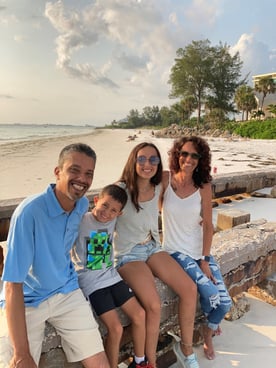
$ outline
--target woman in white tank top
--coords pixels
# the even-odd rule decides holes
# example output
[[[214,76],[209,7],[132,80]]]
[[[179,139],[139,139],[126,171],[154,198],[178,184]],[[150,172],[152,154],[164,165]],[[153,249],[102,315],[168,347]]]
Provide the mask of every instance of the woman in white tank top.
[[[212,341],[212,335],[221,333],[219,324],[231,307],[231,299],[226,288],[218,265],[211,253],[211,248],[213,232],[212,215],[211,165],[211,158],[210,149],[206,141],[199,137],[194,136],[190,137],[183,137],[175,141],[170,153],[169,160],[170,172],[164,172],[163,179],[162,212],[163,236],[163,248],[176,260],[195,282],[200,296],[201,308],[206,317],[206,324],[204,328],[204,352],[207,359],[211,360],[215,358],[215,353]],[[179,348],[175,352],[179,354]]]

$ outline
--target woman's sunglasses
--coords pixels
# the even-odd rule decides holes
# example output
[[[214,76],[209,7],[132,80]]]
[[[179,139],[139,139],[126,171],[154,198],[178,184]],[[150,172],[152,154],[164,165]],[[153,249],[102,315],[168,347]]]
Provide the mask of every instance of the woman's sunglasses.
[[[184,157],[182,158],[187,158],[189,155],[192,159],[196,160],[198,160],[202,157],[201,156],[199,153],[191,152],[193,153],[186,151],[180,151],[180,156]]]
[[[150,164],[154,166],[157,166],[160,162],[160,158],[157,156],[150,156],[149,159],[145,156],[139,156],[136,158],[136,162],[140,165],[145,165],[146,162],[149,161]]]

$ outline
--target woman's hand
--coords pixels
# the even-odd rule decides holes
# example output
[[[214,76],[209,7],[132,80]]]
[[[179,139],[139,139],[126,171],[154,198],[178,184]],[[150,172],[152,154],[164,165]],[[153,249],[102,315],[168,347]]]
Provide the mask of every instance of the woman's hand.
[[[203,273],[215,284],[216,284],[216,280],[213,275],[209,266],[209,262],[205,261],[206,260],[201,260],[200,263],[200,267]]]

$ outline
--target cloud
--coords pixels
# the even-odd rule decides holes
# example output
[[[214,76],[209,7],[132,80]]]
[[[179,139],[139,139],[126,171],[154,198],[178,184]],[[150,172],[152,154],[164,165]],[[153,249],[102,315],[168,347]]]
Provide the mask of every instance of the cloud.
[[[152,1],[143,2],[119,0],[93,1],[87,7],[80,9],[67,9],[61,0],[54,2],[47,2],[45,8],[45,15],[53,26],[58,32],[56,43],[57,58],[56,63],[57,67],[72,77],[81,79],[93,84],[115,89],[127,80],[134,79],[142,81],[141,76],[144,72],[144,80],[153,69],[157,71],[163,60],[169,57],[162,52],[172,48],[172,43],[166,34],[168,30],[164,31],[164,21],[158,8],[156,8],[156,3]],[[91,53],[94,63],[73,63],[73,59],[77,61],[80,50]],[[99,65],[97,50],[106,58],[100,62],[104,65],[108,65],[108,68]],[[101,53],[103,46],[107,51]],[[116,73],[119,67],[122,73]],[[138,78],[135,78],[136,73]]]
[[[146,67],[147,63],[147,62],[146,58],[143,58],[133,54],[131,55],[124,52],[123,52],[116,56],[116,59],[123,69],[133,72],[135,71],[142,70]]]
[[[184,12],[186,15],[189,21],[194,23],[195,24],[200,24],[200,27],[213,25],[216,21],[220,14],[221,2],[221,0],[208,0],[210,1],[202,0],[193,0],[190,6],[187,6],[187,8]]]
[[[71,77],[78,79],[96,86],[100,86],[112,91],[123,91],[128,97],[131,89],[134,95],[138,87],[143,90],[143,95],[147,96],[151,94],[165,100],[169,93],[168,78],[176,56],[176,50],[181,47],[185,48],[192,40],[205,39],[202,35],[214,27],[215,22],[221,17],[223,9],[223,1],[219,0],[194,0],[189,2],[190,6],[185,6],[180,2],[168,2],[164,0],[149,0],[145,1],[127,0],[86,1],[87,6],[81,6],[74,2],[74,8],[69,8],[66,2],[60,0],[45,3],[45,16],[57,32],[56,43],[57,58],[56,63],[57,67]],[[239,52],[244,65],[243,74],[252,73],[257,74],[275,70],[276,56],[276,51],[270,50],[267,45],[258,41],[253,34],[244,34],[232,48],[232,52]]]
[[[66,71],[71,77],[78,78],[96,85],[99,85],[111,88],[117,88],[117,86],[113,81],[106,77],[105,76],[102,71],[96,71],[92,66],[87,63],[85,64],[76,64],[75,68],[68,65],[65,66]]]
[[[254,34],[248,34],[244,33],[246,34],[242,34],[237,43],[231,48],[231,52],[235,53],[239,52],[241,59],[244,64],[243,69],[244,75],[251,73],[251,77],[253,75],[269,73],[272,71],[276,71],[276,50],[271,50],[265,43],[261,42],[256,39]]]
[[[98,71],[91,65],[87,63],[81,64],[79,63],[74,66],[71,65],[71,58],[73,53],[87,46],[93,45],[98,41],[99,35],[99,30],[98,26],[103,27],[99,23],[94,15],[89,12],[87,13],[74,11],[74,10],[66,12],[63,2],[59,1],[55,3],[46,3],[45,11],[45,15],[60,34],[56,39],[57,49],[57,67],[65,71],[69,76],[89,82],[96,85],[100,85],[116,89],[117,85],[99,70]]]

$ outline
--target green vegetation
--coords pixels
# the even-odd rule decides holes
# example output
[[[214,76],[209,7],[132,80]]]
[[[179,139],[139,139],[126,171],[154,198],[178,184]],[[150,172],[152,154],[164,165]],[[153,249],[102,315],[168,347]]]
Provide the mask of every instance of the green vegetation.
[[[254,121],[244,122],[240,124],[234,129],[234,133],[235,133],[243,137],[247,137],[257,139],[276,139],[276,119],[268,119],[270,120],[258,121],[260,120]]]
[[[245,85],[241,85],[236,91],[235,96],[235,102],[239,111],[242,111],[242,122],[244,119],[244,112],[246,115],[244,120],[248,120],[249,113],[253,110],[257,108],[257,102],[255,97],[253,88],[249,86]]]
[[[201,118],[199,126],[196,117],[192,117],[192,118],[185,120],[182,122],[175,123],[175,119],[173,123],[184,127],[190,128],[194,128],[217,129],[241,136],[250,138],[255,139],[276,139],[276,118],[274,118],[263,120],[252,120],[244,122],[240,122],[227,120],[220,120],[216,122],[214,121],[211,123],[206,121],[205,117]],[[113,124],[104,126],[107,128],[128,129],[141,129],[143,128],[156,130],[157,129],[161,129],[167,127],[171,125],[171,121],[169,121],[160,119],[159,124],[154,125],[144,120],[143,113],[141,115],[137,110],[135,115],[138,119],[130,122],[121,122],[119,123],[113,122]],[[170,109],[164,107],[159,110],[164,109],[170,111]],[[167,124],[163,123],[166,121],[169,123]],[[135,125],[138,120],[139,124]]]
[[[239,80],[241,73],[242,63],[238,52],[232,57],[229,51],[230,47],[226,45],[211,46],[210,41],[206,40],[194,41],[185,48],[178,49],[176,53],[177,57],[171,71],[169,82],[172,87],[170,97],[180,97],[185,99],[188,96],[192,96],[196,102],[198,125],[200,121],[202,109],[203,105],[207,113],[213,116],[215,109],[217,115],[221,118],[225,118],[229,112],[235,112],[233,101],[233,97],[237,88],[241,85],[245,83],[245,80]]]
[[[171,71],[169,81],[171,85],[171,91],[169,97],[181,99],[170,106],[145,106],[141,113],[136,109],[130,110],[126,118],[118,122],[114,120],[110,125],[106,125],[106,128],[118,128],[139,129],[143,128],[154,129],[166,128],[174,124],[185,127],[203,129],[217,129],[245,137],[264,139],[276,139],[276,118],[267,119],[263,108],[265,99],[268,94],[276,92],[276,83],[273,79],[264,77],[257,82],[254,89],[247,85],[247,77],[241,81],[241,69],[243,64],[238,53],[230,55],[230,47],[221,43],[216,46],[211,46],[210,40],[194,41],[183,49],[178,49]],[[276,114],[276,104],[271,104],[266,108],[274,118]],[[235,115],[242,112],[242,122],[229,119],[229,114]],[[261,96],[259,106],[254,92],[258,92]]]

